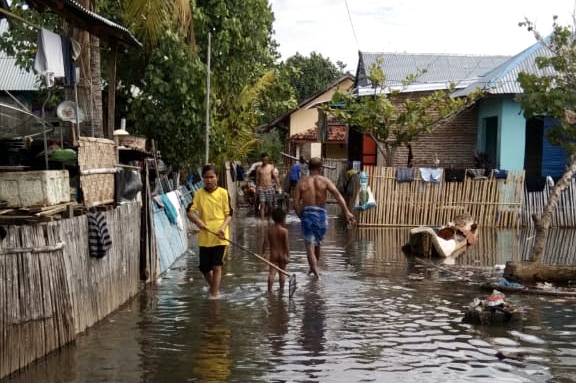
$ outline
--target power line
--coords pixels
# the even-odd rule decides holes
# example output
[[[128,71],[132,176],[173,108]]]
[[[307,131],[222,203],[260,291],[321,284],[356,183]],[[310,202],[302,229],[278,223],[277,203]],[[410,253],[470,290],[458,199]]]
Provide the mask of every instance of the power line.
[[[357,50],[360,50],[357,37],[354,26],[352,20],[347,0],[344,0],[346,7],[350,23],[353,33],[355,41],[357,46]]]

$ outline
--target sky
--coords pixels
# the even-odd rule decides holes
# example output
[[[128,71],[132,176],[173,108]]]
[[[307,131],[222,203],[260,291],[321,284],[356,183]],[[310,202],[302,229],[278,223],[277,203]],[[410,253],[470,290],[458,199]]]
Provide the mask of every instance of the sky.
[[[553,16],[557,14],[560,25],[571,25],[576,4],[576,0],[485,0],[481,1],[455,0],[270,0],[275,17],[274,28],[274,38],[280,45],[278,49],[283,61],[297,52],[308,57],[312,51],[320,54],[334,63],[341,61],[347,65],[345,69],[354,74],[358,60],[358,51],[371,52],[441,53],[446,54],[515,55],[536,42],[534,36],[517,24],[527,18],[535,23],[537,30],[545,36],[552,31]]]

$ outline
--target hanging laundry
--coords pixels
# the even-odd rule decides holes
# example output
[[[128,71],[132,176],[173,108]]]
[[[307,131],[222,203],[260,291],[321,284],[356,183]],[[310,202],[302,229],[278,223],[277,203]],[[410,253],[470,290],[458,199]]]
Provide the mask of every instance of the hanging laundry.
[[[467,169],[452,169],[448,168],[446,169],[445,170],[445,181],[448,182],[463,182],[465,178],[466,170]]]
[[[497,169],[493,169],[492,171],[494,178],[499,179],[507,179],[508,171],[506,170]]]
[[[486,169],[479,168],[477,169],[469,169],[468,168],[467,173],[472,179],[476,180],[480,180],[487,179],[486,173]]]
[[[414,168],[410,167],[400,167],[396,169],[396,180],[399,182],[412,182],[414,179]]]
[[[46,81],[46,86],[51,87],[54,83],[54,78],[60,78],[65,76],[64,62],[63,57],[62,41],[60,35],[54,33],[44,28],[42,28],[39,33],[38,38],[37,51],[35,59],[34,69],[44,76]]]
[[[421,168],[419,169],[422,180],[426,182],[438,183],[441,182],[443,173],[443,168]]]
[[[74,86],[76,83],[76,72],[73,57],[73,40],[69,38],[65,37],[61,37],[62,45],[63,59],[65,76],[64,74],[64,86]]]
[[[64,78],[64,85],[71,86],[75,85],[76,79],[74,61],[80,54],[80,44],[72,39],[61,36],[42,27],[38,35],[37,46],[34,68],[37,72],[44,76],[46,87],[53,87],[55,78]]]
[[[182,231],[184,230],[184,226],[182,218],[180,214],[180,193],[177,189],[176,191],[170,192],[166,194],[172,206],[173,206],[176,213],[176,218],[175,222],[179,230]]]
[[[171,202],[169,198],[166,194],[161,194],[161,200],[164,207],[164,209],[169,221],[173,224],[177,224],[178,214],[177,210],[176,209]]]
[[[108,230],[106,217],[103,212],[87,212],[88,226],[89,253],[91,257],[101,258],[105,256],[112,245],[112,241]]]

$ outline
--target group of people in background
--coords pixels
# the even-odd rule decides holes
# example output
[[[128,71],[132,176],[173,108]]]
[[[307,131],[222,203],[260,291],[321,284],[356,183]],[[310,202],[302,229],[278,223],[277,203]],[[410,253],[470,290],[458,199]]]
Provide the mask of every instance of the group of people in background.
[[[218,296],[222,274],[223,259],[226,248],[229,244],[229,227],[233,214],[228,191],[218,185],[218,175],[215,167],[207,164],[202,170],[205,187],[196,193],[187,212],[188,216],[200,229],[198,240],[199,248],[199,268],[210,287],[210,297],[215,300]],[[354,225],[355,219],[344,199],[332,181],[322,175],[322,162],[320,158],[313,158],[308,162],[301,156],[289,171],[290,187],[289,193],[293,195],[295,212],[301,221],[302,235],[305,243],[309,272],[315,278],[319,278],[318,263],[320,256],[320,247],[328,228],[326,205],[328,193],[331,193],[342,209],[348,222]],[[268,155],[264,153],[261,157],[261,165],[256,168],[256,189],[260,205],[260,218],[264,220],[270,215],[273,221],[268,227],[266,237],[269,249],[269,261],[285,270],[290,259],[288,231],[285,226],[286,211],[274,204],[278,193],[282,193],[282,187],[276,167],[271,163]],[[272,290],[276,272],[275,268],[269,267],[268,290]],[[279,287],[284,290],[285,278],[283,274],[279,272]]]

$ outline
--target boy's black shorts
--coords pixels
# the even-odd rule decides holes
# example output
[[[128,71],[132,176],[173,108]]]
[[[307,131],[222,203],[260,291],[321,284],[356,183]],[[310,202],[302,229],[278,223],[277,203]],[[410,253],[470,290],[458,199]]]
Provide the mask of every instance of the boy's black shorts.
[[[209,272],[216,266],[223,266],[223,258],[226,247],[224,244],[219,246],[207,247],[199,247],[199,257],[200,261],[199,266],[199,270],[204,274]]]

